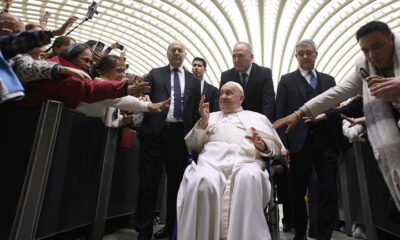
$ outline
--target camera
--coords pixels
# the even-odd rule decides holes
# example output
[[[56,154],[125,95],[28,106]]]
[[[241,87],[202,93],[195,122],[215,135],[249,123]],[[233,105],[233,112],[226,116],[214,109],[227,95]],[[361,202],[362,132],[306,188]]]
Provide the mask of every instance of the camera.
[[[91,5],[88,7],[88,11],[86,15],[86,19],[92,19],[92,18],[94,14],[98,14],[97,10],[98,4],[98,2],[97,4],[94,0]]]

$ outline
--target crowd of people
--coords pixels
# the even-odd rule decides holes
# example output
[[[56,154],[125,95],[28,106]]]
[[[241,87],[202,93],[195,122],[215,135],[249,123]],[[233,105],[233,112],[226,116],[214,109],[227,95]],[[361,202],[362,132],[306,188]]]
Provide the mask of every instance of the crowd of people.
[[[337,220],[337,174],[338,164],[351,143],[367,135],[380,169],[396,206],[400,210],[400,163],[397,158],[400,154],[400,56],[400,35],[394,34],[385,23],[377,21],[368,22],[357,31],[356,37],[362,53],[356,62],[354,72],[337,85],[333,76],[318,71],[315,64],[318,54],[316,44],[310,39],[299,40],[295,48],[295,56],[299,65],[296,71],[282,75],[275,94],[271,69],[253,63],[254,54],[250,43],[237,42],[232,49],[233,68],[221,73],[219,89],[205,81],[207,61],[200,57],[193,58],[191,72],[182,67],[187,55],[184,44],[176,39],[167,46],[168,65],[151,69],[148,74],[141,76],[126,73],[127,67],[124,51],[119,57],[111,52],[120,46],[117,42],[104,51],[94,51],[98,40],[89,40],[85,43],[77,43],[73,38],[63,35],[78,19],[71,16],[58,30],[46,31],[46,22],[25,25],[19,18],[9,13],[10,4],[0,15],[0,104],[20,106],[36,106],[49,99],[61,101],[66,107],[84,115],[101,118],[106,126],[115,128],[125,125],[140,126],[140,153],[139,168],[140,184],[135,226],[141,240],[161,239],[172,235],[176,219],[178,239],[243,239],[271,239],[264,212],[271,195],[270,175],[279,176],[278,194],[283,196],[283,231],[294,228],[295,240],[311,238],[330,239]],[[167,176],[167,215],[165,227],[153,234],[153,222],[158,190],[164,168]],[[196,156],[196,161],[186,165],[190,154]],[[51,53],[45,53],[45,46],[52,43]],[[363,231],[358,225],[354,231]],[[306,194],[309,204],[307,212]],[[351,98],[350,103],[342,103]]]

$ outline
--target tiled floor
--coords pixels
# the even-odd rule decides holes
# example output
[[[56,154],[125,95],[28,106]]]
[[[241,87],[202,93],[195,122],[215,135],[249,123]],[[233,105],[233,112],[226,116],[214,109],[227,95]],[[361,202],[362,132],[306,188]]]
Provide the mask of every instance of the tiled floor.
[[[111,234],[104,236],[103,240],[136,240],[137,234],[138,233],[134,230],[130,229],[121,229]],[[330,240],[350,240],[354,238],[350,237],[349,237],[345,234],[340,232],[334,231],[333,236]],[[293,230],[292,232],[280,232],[280,240],[292,240],[294,236]],[[159,230],[162,226],[161,225],[157,225],[156,227],[155,225],[155,231]],[[308,238],[311,239],[313,238]]]

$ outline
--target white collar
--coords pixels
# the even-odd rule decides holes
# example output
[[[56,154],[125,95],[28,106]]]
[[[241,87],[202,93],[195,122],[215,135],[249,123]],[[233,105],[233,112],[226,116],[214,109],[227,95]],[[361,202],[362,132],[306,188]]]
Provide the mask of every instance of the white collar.
[[[249,76],[252,68],[252,63],[251,63],[249,68],[248,69],[245,73],[248,75],[246,76]],[[245,72],[240,72],[240,74],[243,74]]]
[[[299,69],[303,77],[306,78],[307,74],[308,76],[310,71],[305,70],[300,67],[299,68]],[[314,74],[314,75],[317,79],[317,76],[315,68],[311,70]]]
[[[183,73],[184,71],[183,65],[182,65],[176,69],[178,69],[178,73],[179,72]],[[173,70],[176,68],[171,65],[169,65],[170,67],[170,71],[173,72]]]

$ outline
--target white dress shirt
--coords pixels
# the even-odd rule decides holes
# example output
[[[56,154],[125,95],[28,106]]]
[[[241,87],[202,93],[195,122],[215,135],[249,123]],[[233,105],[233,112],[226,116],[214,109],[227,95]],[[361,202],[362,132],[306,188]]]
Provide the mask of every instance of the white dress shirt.
[[[311,75],[309,73],[309,71],[305,70],[300,67],[299,68],[299,69],[302,75],[310,85],[310,81]],[[314,70],[310,70],[314,73],[315,78],[317,79],[317,75],[315,69],[312,69]]]

